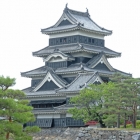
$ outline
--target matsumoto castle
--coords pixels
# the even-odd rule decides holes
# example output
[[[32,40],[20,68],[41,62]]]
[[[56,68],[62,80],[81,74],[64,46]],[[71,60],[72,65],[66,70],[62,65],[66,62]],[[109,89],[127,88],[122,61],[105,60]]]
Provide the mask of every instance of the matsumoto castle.
[[[121,73],[125,75],[130,75],[130,74],[120,71],[112,67],[108,61],[108,57],[109,58],[121,57],[121,53],[116,52],[106,47],[104,37],[112,34],[112,31],[101,27],[92,20],[88,11],[84,12],[77,11],[70,9],[66,6],[62,15],[56,23],[52,26],[41,30],[42,34],[49,35],[49,45],[46,47],[35,52],[33,52],[33,56],[38,57],[43,59],[44,65],[40,67],[26,72],[22,72],[21,75],[23,77],[31,78],[31,86],[23,90],[26,93],[27,97],[30,101],[30,105],[34,107],[33,113],[35,114],[36,120],[35,122],[29,123],[26,125],[36,125],[43,128],[52,127],[63,127],[84,126],[84,123],[80,120],[74,120],[71,114],[67,113],[67,110],[74,106],[71,104],[69,104],[69,99],[74,96],[78,94],[85,87],[90,84],[108,82],[110,76],[116,72]]]

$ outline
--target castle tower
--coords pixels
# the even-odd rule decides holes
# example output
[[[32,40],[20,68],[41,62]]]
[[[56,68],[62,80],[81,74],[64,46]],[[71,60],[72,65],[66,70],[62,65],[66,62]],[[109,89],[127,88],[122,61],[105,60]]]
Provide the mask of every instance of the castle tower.
[[[71,114],[67,113],[68,109],[74,105],[69,104],[69,99],[76,95],[80,93],[78,92],[87,86],[87,85],[97,83],[108,82],[108,77],[117,72],[119,72],[125,75],[131,75],[124,72],[122,72],[112,67],[108,61],[108,57],[109,58],[121,57],[121,54],[110,49],[105,46],[105,42],[104,37],[112,34],[112,31],[106,29],[101,27],[94,22],[90,17],[88,10],[86,12],[82,12],[69,9],[66,5],[62,15],[55,25],[41,30],[43,34],[49,35],[49,45],[39,51],[33,52],[33,56],[43,58],[44,66],[26,72],[22,72],[20,76],[31,78],[31,86],[23,90],[26,94],[28,99],[30,100],[30,104],[34,107],[33,111],[36,117],[36,121],[33,123],[29,123],[26,125],[37,125],[40,127],[57,127],[80,126],[84,126],[84,123],[80,120],[74,120]]]

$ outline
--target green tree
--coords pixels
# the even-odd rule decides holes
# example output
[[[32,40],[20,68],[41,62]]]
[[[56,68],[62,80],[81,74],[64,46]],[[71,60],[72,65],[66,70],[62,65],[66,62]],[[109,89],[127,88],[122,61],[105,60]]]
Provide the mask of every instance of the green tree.
[[[100,112],[106,116],[104,120],[105,124],[108,126],[116,126],[117,123],[117,127],[120,128],[120,122],[121,120],[125,120],[126,115],[130,114],[130,113],[126,108],[126,102],[125,102],[128,97],[126,97],[127,90],[125,88],[122,83],[120,85],[112,82],[107,83],[104,87],[103,91],[103,95],[104,99],[103,108],[101,108]]]
[[[102,84],[98,84],[98,85],[93,84],[91,85],[86,88],[82,90],[81,90],[80,94],[76,96],[71,98],[70,102],[73,104],[74,104],[74,108],[69,109],[69,114],[70,112],[73,116],[73,118],[77,119],[81,119],[85,122],[87,122],[91,120],[96,120],[100,123],[101,127],[105,127],[105,125],[103,121],[103,115],[99,113],[99,111],[102,107],[102,106],[104,99],[102,97]]]
[[[0,140],[10,139],[13,140],[30,140],[32,139],[31,134],[32,133],[39,131],[39,128],[37,127],[29,127],[23,128],[23,124],[27,123],[28,122],[33,121],[35,120],[34,115],[30,112],[32,111],[32,107],[27,105],[30,103],[26,100],[23,99],[25,99],[25,95],[22,91],[18,90],[8,89],[12,86],[15,85],[15,79],[13,78],[8,77],[0,76],[0,116],[4,118],[4,120],[0,120]]]
[[[104,93],[107,93],[103,95],[105,100],[104,103],[104,108],[100,109],[105,113],[109,115],[106,115],[106,120],[103,121],[106,123],[111,123],[111,120],[113,120],[117,122],[117,126],[119,129],[120,125],[120,120],[123,119],[124,121],[124,127],[126,127],[126,120],[128,120],[128,116],[133,116],[132,122],[133,126],[133,128],[136,128],[136,120],[138,111],[137,109],[140,104],[140,95],[139,97],[140,91],[140,79],[138,78],[134,78],[122,75],[118,73],[115,73],[111,79],[112,82],[114,82],[114,88],[108,88],[108,86],[104,87]]]
[[[140,106],[140,78],[129,78],[131,79],[124,80],[124,82],[127,86],[127,89],[128,91],[126,95],[130,97],[126,100],[127,107],[130,112],[131,110],[132,116],[132,124],[133,128],[136,128],[136,124],[137,116],[139,113],[138,107]]]

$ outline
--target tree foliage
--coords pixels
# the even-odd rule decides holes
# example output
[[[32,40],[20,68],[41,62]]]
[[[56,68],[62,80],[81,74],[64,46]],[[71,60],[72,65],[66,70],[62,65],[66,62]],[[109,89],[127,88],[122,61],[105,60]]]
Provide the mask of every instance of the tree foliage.
[[[75,107],[69,110],[70,113],[72,113],[74,118],[84,120],[84,122],[86,122],[90,120],[98,120],[101,125],[104,124],[107,126],[116,126],[119,128],[123,120],[124,127],[126,127],[126,121],[129,120],[133,123],[133,128],[136,128],[136,124],[137,116],[139,112],[138,108],[140,105],[140,78],[134,78],[127,76],[122,75],[118,73],[115,73],[111,78],[111,82],[105,83],[98,85],[93,84],[86,88],[81,91],[80,94],[75,97],[72,97],[71,102],[75,104]]]
[[[101,92],[102,90],[102,85],[98,85],[92,84],[94,85],[91,85],[81,91],[80,94],[74,97],[69,100],[76,106],[73,108],[69,109],[69,113],[73,114],[73,117],[76,119],[81,119],[85,122],[87,122],[91,120],[95,120],[99,121],[100,125],[103,127],[105,127],[105,125],[103,121],[103,116],[98,113],[101,108],[102,108],[103,100]]]
[[[110,103],[113,103],[113,101],[117,101],[116,107],[116,111],[113,113],[116,113],[118,117],[117,123],[118,125],[116,126],[120,127],[120,119],[122,118],[124,121],[124,127],[126,127],[126,119],[127,121],[130,117],[131,122],[132,120],[133,128],[136,128],[136,121],[137,113],[140,111],[137,109],[139,105],[140,107],[140,78],[134,78],[122,75],[118,73],[115,73],[111,79],[114,83],[116,88],[115,89],[113,92],[115,95],[113,95],[117,98]]]
[[[13,86],[15,83],[15,79],[13,78],[1,76],[0,77],[0,116],[4,118],[3,120],[0,120],[0,139],[3,140],[7,139],[18,140],[23,140],[28,139],[26,140],[31,140],[32,138],[30,134],[33,132],[39,131],[39,129],[38,127],[34,127],[30,128],[31,127],[23,128],[23,124],[27,123],[28,122],[33,121],[35,120],[34,116],[31,111],[32,111],[33,107],[29,106],[28,107],[29,101],[25,100],[25,95],[22,91],[18,90],[9,89],[9,87]]]

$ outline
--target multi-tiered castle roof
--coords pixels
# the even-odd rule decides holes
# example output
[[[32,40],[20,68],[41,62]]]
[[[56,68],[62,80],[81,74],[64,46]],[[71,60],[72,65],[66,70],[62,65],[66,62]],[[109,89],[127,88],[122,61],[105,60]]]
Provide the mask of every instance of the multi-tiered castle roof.
[[[37,119],[34,124],[36,124],[41,127],[58,127],[75,126],[79,126],[84,125],[83,122],[71,119],[72,115],[67,113],[67,109],[73,106],[69,104],[69,98],[79,94],[80,90],[86,87],[87,85],[97,83],[108,82],[109,77],[116,72],[119,72],[125,75],[131,75],[124,72],[118,70],[112,67],[108,61],[108,57],[109,58],[121,57],[121,53],[116,52],[106,47],[104,37],[112,34],[112,31],[106,29],[101,27],[94,22],[90,17],[88,10],[85,12],[81,12],[69,9],[66,5],[62,15],[55,25],[41,30],[43,34],[49,35],[49,45],[39,51],[33,52],[33,56],[39,57],[43,58],[45,65],[35,69],[26,72],[22,72],[21,76],[30,78],[32,79],[31,86],[23,90],[26,94],[28,99],[30,100],[30,104],[34,107],[34,114],[36,114]]]

